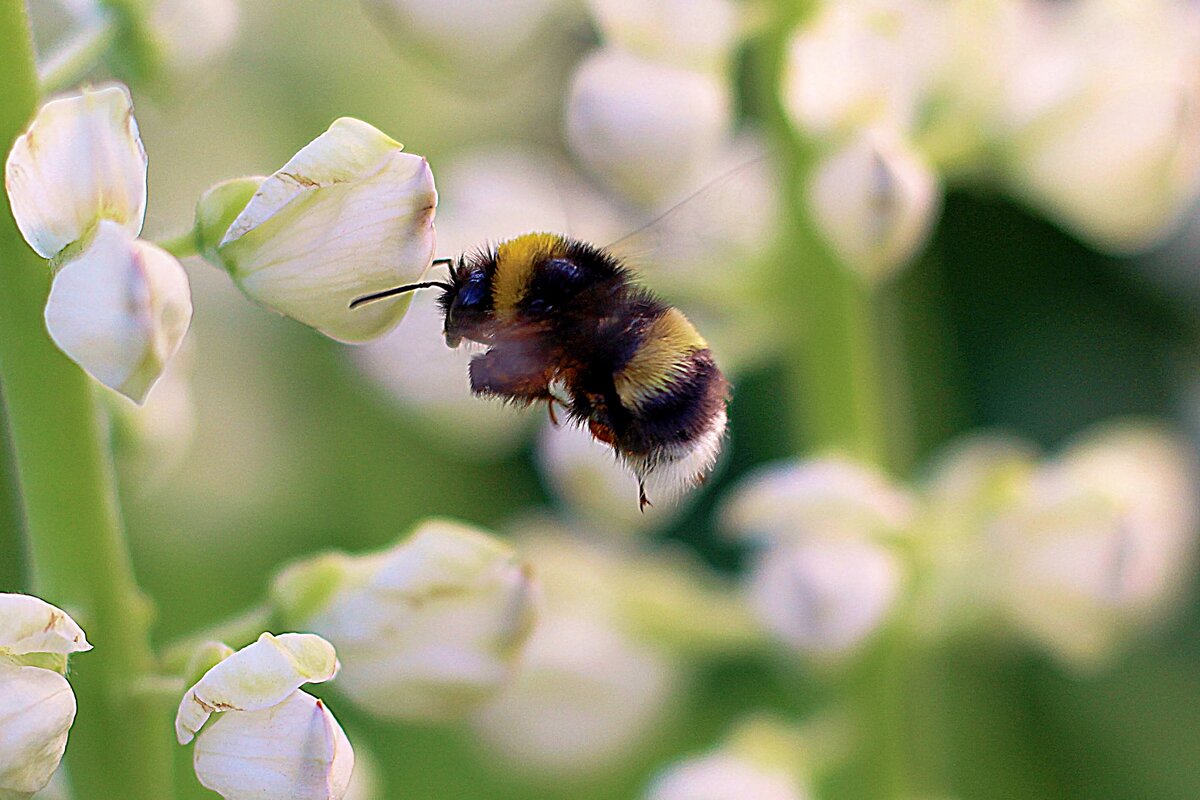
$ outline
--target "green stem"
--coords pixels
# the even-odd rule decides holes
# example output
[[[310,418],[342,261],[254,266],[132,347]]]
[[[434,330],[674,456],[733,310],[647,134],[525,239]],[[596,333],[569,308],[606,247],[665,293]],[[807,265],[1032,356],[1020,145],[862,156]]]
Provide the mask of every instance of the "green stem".
[[[791,409],[791,434],[799,452],[836,448],[869,463],[890,466],[876,328],[877,308],[873,288],[844,265],[830,249],[812,220],[806,193],[816,162],[818,148],[795,133],[781,104],[781,82],[789,33],[807,11],[806,5],[781,0],[776,24],[772,25],[757,54],[761,61],[756,83],[761,89],[761,109],[779,160],[780,183],[784,192],[784,217],[780,271],[776,282],[780,328],[790,347],[789,365],[794,393]]]
[[[156,245],[179,259],[197,255],[199,252],[196,234],[194,230],[189,230],[174,236],[154,242]]]
[[[112,468],[88,377],[56,349],[46,333],[42,317],[49,286],[49,267],[23,242],[6,200],[0,204],[0,263],[4,268],[4,291],[0,292],[0,375],[25,515],[34,590],[43,598],[68,610],[83,626],[96,649],[75,659],[72,679],[79,707],[68,750],[68,763],[78,798],[171,798],[171,720],[164,703],[141,699],[130,691],[154,666],[148,635],[150,611],[135,582],[115,498]],[[38,84],[24,0],[0,0],[0,121],[0,147],[5,153],[36,111]]]
[[[754,84],[762,91],[756,100],[779,160],[780,185],[785,189],[782,253],[776,283],[779,305],[779,327],[791,348],[788,357],[792,394],[788,404],[796,453],[833,448],[885,469],[895,469],[906,435],[897,425],[895,407],[884,402],[886,384],[880,327],[887,323],[877,291],[842,263],[826,243],[811,215],[807,190],[820,155],[819,144],[799,136],[782,106],[782,79],[791,32],[812,10],[812,2],[776,0],[776,18],[761,40]],[[857,722],[858,746],[844,796],[886,800],[911,796],[906,743],[909,722],[905,700],[910,671],[908,627],[899,622],[884,633],[847,677],[842,693]]]
[[[47,58],[39,69],[38,74],[41,91],[46,94],[57,92],[74,84],[94,68],[103,55],[107,52],[115,37],[115,28],[108,19],[103,18],[90,23]]]

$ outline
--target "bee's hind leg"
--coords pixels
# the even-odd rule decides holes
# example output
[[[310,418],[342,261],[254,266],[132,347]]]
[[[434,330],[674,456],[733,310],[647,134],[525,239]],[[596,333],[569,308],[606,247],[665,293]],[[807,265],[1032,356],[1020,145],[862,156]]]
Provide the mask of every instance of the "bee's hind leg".
[[[638,481],[639,493],[639,511],[644,512],[647,507],[653,507],[653,505],[646,496],[645,489],[645,485],[643,480],[639,477]]]

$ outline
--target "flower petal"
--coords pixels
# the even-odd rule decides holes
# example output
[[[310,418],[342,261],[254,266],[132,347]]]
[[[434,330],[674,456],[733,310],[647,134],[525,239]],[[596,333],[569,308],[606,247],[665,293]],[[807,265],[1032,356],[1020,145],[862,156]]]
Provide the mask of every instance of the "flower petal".
[[[48,653],[65,654],[90,650],[92,646],[87,641],[83,631],[70,616],[60,609],[36,597],[22,594],[5,594],[0,594],[0,653],[19,655],[35,653]]]
[[[180,704],[176,720],[176,733],[180,744],[187,744],[214,711],[254,711],[268,708],[279,703],[305,683],[322,682],[333,678],[339,667],[333,646],[319,636],[311,634],[288,633],[277,636],[264,632],[256,642],[243,648],[214,666],[186,693]]]
[[[103,221],[86,249],[56,273],[45,311],[46,328],[59,348],[97,380],[140,404],[163,372],[168,361],[179,347],[191,321],[192,306],[187,273],[174,257],[154,245],[133,238],[115,222]]]
[[[81,239],[102,219],[111,220],[134,236],[140,232],[145,214],[147,161],[133,114],[132,101],[125,86],[114,85],[50,101],[41,108],[27,132],[17,139],[6,161],[5,183],[16,222],[30,246],[44,258],[52,258],[68,245]]]
[[[221,259],[243,291],[258,303],[313,327],[336,339],[349,342],[370,340],[397,324],[410,302],[405,296],[349,309],[350,302],[359,296],[418,279],[431,263],[435,242],[433,221],[438,199],[429,165],[422,157],[401,153],[401,145],[363,121],[342,117],[265,181],[229,228],[217,249]]]
[[[76,701],[68,681],[56,672],[36,667],[17,667],[0,664],[0,796],[28,797],[46,786],[59,764],[66,746],[68,733],[76,714]]]
[[[354,753],[349,741],[336,720],[321,700],[296,689],[278,703],[258,710],[230,712],[224,715],[198,737],[194,753],[194,767],[200,783],[228,800],[337,800],[346,794],[354,764]]]

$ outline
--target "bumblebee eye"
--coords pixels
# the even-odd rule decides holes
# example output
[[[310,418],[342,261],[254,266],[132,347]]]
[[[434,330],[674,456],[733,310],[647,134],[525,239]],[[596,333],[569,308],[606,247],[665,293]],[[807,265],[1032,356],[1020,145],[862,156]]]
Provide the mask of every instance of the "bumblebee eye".
[[[477,271],[470,276],[459,291],[456,301],[457,305],[464,308],[474,308],[482,305],[486,297],[485,275],[481,271]]]

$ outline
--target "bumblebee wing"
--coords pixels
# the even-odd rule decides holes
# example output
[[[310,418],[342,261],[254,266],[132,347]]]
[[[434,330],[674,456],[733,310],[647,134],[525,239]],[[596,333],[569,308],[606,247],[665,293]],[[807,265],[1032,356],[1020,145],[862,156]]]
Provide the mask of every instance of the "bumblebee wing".
[[[726,270],[729,264],[745,260],[745,254],[769,245],[777,211],[777,189],[772,154],[757,146],[743,146],[728,156],[710,179],[697,190],[661,210],[647,214],[648,219],[631,233],[612,243],[606,248],[624,262],[646,274],[652,284],[675,273],[694,275],[706,265],[722,265]]]

